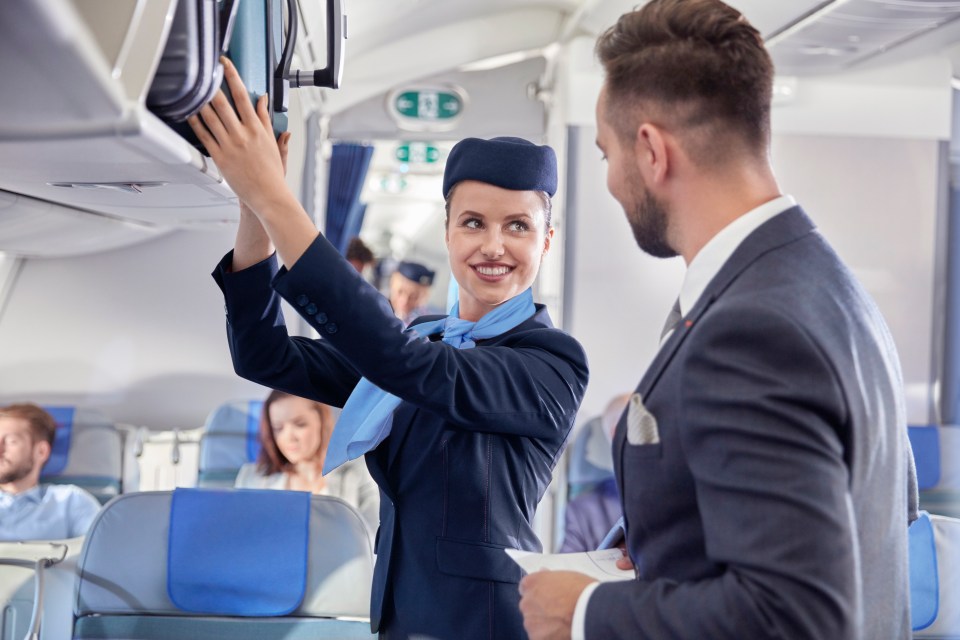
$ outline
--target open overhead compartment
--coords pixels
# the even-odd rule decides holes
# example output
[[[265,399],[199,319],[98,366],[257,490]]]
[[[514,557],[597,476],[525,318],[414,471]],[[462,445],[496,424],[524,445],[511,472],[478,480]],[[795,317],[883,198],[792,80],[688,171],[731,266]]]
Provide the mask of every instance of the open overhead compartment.
[[[217,226],[238,220],[237,199],[212,161],[146,107],[159,69],[166,73],[168,41],[180,16],[177,0],[4,0],[0,5],[0,80],[5,88],[0,94],[0,190],[6,192],[0,217],[0,251],[21,252],[24,218],[49,204],[48,211],[74,210],[70,228],[89,225],[89,252],[114,246],[122,234],[102,233],[103,226],[123,221],[129,229],[163,230]],[[324,54],[333,61],[325,70],[339,82],[339,48],[333,55],[319,46],[323,36],[315,15],[310,22],[293,20],[291,25],[305,35],[292,57],[305,68],[317,67],[317,57]],[[261,21],[259,49],[250,49],[249,64],[269,71],[274,60],[260,60],[281,38],[279,0],[256,19],[266,20],[266,35]],[[306,110],[319,102],[319,88],[291,94],[286,114],[295,136],[301,136]],[[219,15],[217,48],[228,41],[225,16]],[[327,16],[337,7],[336,19],[325,22],[340,25],[339,0],[332,0]],[[287,16],[300,13],[295,2],[283,2]],[[300,78],[303,85],[332,86],[312,78]],[[287,81],[270,79],[271,92]],[[221,6],[214,0],[203,0],[205,8]],[[138,230],[128,237],[133,242],[143,238]],[[43,227],[42,217],[35,218],[33,227]],[[59,226],[49,228],[50,235],[61,233]],[[197,77],[211,79],[202,69]],[[218,73],[212,79],[219,86]]]

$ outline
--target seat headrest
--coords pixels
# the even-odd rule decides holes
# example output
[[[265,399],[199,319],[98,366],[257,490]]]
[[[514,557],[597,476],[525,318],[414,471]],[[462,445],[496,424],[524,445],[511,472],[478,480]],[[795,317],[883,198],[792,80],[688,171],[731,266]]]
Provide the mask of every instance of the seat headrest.
[[[610,442],[604,434],[602,419],[598,416],[587,421],[580,429],[571,447],[568,471],[568,483],[574,485],[600,482],[606,480],[613,475],[613,462]]]
[[[908,426],[908,433],[916,468],[918,487],[921,490],[931,489],[939,484],[941,476],[941,452],[939,430],[934,424],[927,426]]]
[[[259,422],[263,404],[263,400],[242,400],[225,403],[211,412],[204,426],[200,450],[200,471],[209,470],[238,469],[244,464],[255,461],[260,451],[259,432]]]
[[[96,410],[71,406],[43,406],[57,421],[57,429],[51,455],[41,471],[41,483],[76,484],[91,492],[103,502],[119,492],[122,473],[122,437],[114,422]]]
[[[181,555],[170,553],[172,491],[122,494],[104,507],[90,528],[79,560],[76,611],[77,616],[97,614],[202,615],[178,606],[168,591],[168,564],[182,565]],[[327,496],[309,496],[309,540],[306,551],[306,586],[304,596],[291,615],[309,617],[368,617],[373,564],[372,547],[367,529],[358,511],[341,500]],[[228,496],[230,516],[198,536],[208,537],[207,544],[225,534],[220,528],[228,528],[240,536],[260,523],[262,512],[251,504],[265,493],[272,499],[283,500],[284,491],[220,490],[215,492],[218,497]],[[255,563],[262,557],[270,564],[282,545],[259,534],[240,552],[244,557],[230,558],[241,563]]]
[[[918,519],[911,524],[909,530],[909,549],[911,621],[913,631],[920,630],[930,626],[936,618],[939,606],[939,586],[936,548],[933,529],[929,514],[922,510]]]

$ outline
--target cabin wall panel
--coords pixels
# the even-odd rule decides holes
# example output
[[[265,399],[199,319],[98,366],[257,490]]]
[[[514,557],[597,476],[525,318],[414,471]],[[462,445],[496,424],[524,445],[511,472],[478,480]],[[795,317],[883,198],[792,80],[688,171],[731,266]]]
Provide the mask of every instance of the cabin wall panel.
[[[777,135],[773,145],[773,162],[783,191],[795,196],[877,302],[891,329],[900,354],[908,393],[909,418],[914,424],[933,420],[932,402],[934,333],[940,145],[936,140],[824,136]],[[581,411],[581,420],[600,413],[608,399],[621,391],[633,389],[656,353],[661,326],[680,288],[685,268],[680,259],[658,260],[643,254],[635,244],[621,208],[607,191],[605,169],[594,143],[594,126],[570,127],[567,159],[575,168],[567,178],[568,222],[565,303],[566,328],[584,344],[590,363],[591,379]]]
[[[908,400],[908,418],[912,424],[925,424],[936,419],[932,387],[940,371],[933,354],[941,343],[934,330],[935,313],[943,314],[942,302],[937,301],[938,257],[938,226],[941,189],[939,172],[941,143],[935,140],[825,136],[774,135],[772,160],[782,189],[797,199],[877,303],[892,332],[901,360]]]
[[[76,258],[25,260],[0,322],[0,401],[26,400],[69,403],[98,408],[116,421],[162,429],[200,427],[209,411],[225,400],[264,396],[264,389],[241,379],[234,374],[225,337],[225,321],[222,297],[210,274],[220,257],[233,246],[234,228],[230,226],[214,231],[180,231],[137,246]]]

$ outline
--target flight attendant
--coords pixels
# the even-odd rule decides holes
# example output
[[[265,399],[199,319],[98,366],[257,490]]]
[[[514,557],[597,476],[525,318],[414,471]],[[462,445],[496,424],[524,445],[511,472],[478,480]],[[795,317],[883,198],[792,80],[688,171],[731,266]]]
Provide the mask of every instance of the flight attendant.
[[[452,272],[459,285],[459,301],[449,316],[418,317],[406,332],[384,297],[361,278],[319,231],[285,184],[283,163],[288,135],[275,142],[263,100],[255,111],[233,66],[227,61],[225,75],[239,108],[235,112],[221,92],[190,123],[243,203],[236,246],[213,272],[226,297],[229,344],[237,373],[258,383],[344,408],[328,449],[326,469],[367,450],[366,462],[382,493],[371,609],[371,627],[385,638],[525,638],[518,606],[520,571],[503,549],[541,550],[531,523],[583,397],[588,376],[585,355],[578,341],[553,327],[545,308],[532,301],[531,286],[551,242],[550,201],[558,183],[554,151],[518,138],[464,139],[452,149],[445,168],[446,240]],[[282,297],[324,337],[320,341],[288,336],[279,305]]]

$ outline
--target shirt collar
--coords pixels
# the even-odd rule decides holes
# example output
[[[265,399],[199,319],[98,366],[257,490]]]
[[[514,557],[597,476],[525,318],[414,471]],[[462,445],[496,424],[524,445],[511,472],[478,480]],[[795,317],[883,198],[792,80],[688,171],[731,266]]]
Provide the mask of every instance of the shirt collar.
[[[11,503],[15,501],[28,501],[38,503],[42,502],[43,492],[42,485],[38,484],[18,494],[13,494],[1,491],[0,494],[4,499],[4,501]]]
[[[795,199],[788,195],[782,195],[761,205],[738,217],[710,239],[692,260],[686,272],[679,296],[681,314],[686,315],[694,306],[710,282],[741,243],[756,229],[771,218],[796,205]]]

